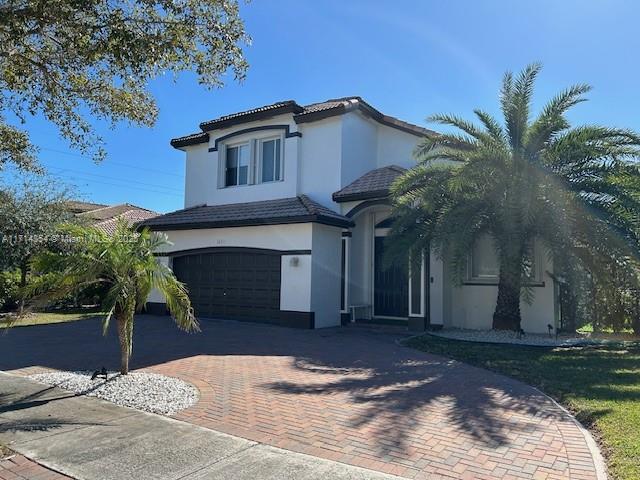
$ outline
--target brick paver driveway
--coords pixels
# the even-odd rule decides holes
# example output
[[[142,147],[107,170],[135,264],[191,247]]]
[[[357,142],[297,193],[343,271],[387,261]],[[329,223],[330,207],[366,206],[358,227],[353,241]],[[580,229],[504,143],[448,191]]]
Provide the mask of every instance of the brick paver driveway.
[[[195,384],[202,391],[198,404],[176,416],[181,420],[287,449],[412,478],[505,479],[513,478],[596,479],[594,461],[583,433],[565,412],[533,388],[493,373],[395,345],[398,335],[362,328],[342,328],[314,331],[300,331],[261,325],[230,322],[204,321],[202,334],[185,334],[177,331],[166,318],[145,316],[137,319],[132,366],[181,377]],[[0,369],[25,373],[44,367],[62,369],[95,369],[104,365],[115,369],[118,357],[116,339],[101,337],[97,322],[90,320],[71,324],[17,328],[0,337]]]

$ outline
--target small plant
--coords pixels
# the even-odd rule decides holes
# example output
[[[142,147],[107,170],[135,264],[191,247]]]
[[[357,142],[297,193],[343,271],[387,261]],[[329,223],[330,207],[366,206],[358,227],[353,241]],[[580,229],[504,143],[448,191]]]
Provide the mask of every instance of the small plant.
[[[186,287],[178,281],[171,270],[157,261],[153,253],[168,241],[163,234],[153,234],[146,229],[140,232],[133,231],[125,221],[121,221],[111,236],[95,228],[72,225],[64,226],[64,234],[76,240],[77,247],[66,253],[43,252],[32,262],[32,269],[42,274],[33,282],[31,290],[35,300],[45,300],[50,302],[76,292],[85,291],[87,287],[99,285],[103,287],[96,290],[101,293],[102,310],[106,312],[103,322],[103,334],[107,332],[111,319],[115,317],[121,353],[121,374],[126,375],[129,370],[129,360],[131,356],[135,313],[143,308],[151,291],[155,288],[163,294],[168,308],[178,327],[186,331],[199,331],[198,323],[194,315]]]

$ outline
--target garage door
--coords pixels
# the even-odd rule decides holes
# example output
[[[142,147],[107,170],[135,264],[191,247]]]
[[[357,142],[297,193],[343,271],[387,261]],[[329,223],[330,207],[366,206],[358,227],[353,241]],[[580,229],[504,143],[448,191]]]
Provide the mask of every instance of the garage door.
[[[247,251],[227,251],[192,254],[173,258],[173,270],[177,277],[188,286],[192,302],[196,315],[201,317],[222,318],[241,320],[267,321],[278,317],[280,304],[281,258],[278,253]]]

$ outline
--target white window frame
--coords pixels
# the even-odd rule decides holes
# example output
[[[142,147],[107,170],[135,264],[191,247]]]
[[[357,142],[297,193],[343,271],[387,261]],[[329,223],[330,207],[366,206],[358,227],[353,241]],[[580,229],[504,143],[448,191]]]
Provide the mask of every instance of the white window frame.
[[[466,277],[469,282],[484,283],[494,284],[498,282],[499,276],[499,260],[496,254],[496,261],[497,273],[494,275],[474,275],[473,268],[474,252],[476,245],[479,240],[483,239],[484,235],[483,236],[476,238],[472,247],[468,255],[467,268],[467,273]],[[493,242],[493,240],[490,235],[486,235],[486,238]]]
[[[223,155],[222,163],[223,167],[221,172],[222,176],[222,188],[228,188],[243,187],[251,184],[252,176],[253,150],[251,141],[244,141],[226,145],[224,149],[222,149]],[[234,185],[227,185],[227,162],[229,149],[241,147],[243,146],[247,146],[249,151],[249,161],[247,175],[247,183],[243,184],[239,184],[240,168],[240,158],[238,155],[238,164],[236,176],[237,183]]]
[[[218,185],[218,189],[242,187],[260,184],[269,184],[284,181],[285,177],[284,171],[285,165],[285,138],[284,134],[276,135],[269,133],[269,135],[260,136],[256,136],[249,138],[243,136],[241,140],[236,141],[232,143],[221,143],[218,150],[219,162],[219,168],[218,172],[219,178]],[[226,185],[227,167],[227,161],[228,149],[247,145],[249,152],[249,160],[247,180],[246,184]],[[280,144],[279,156],[280,160],[279,178],[274,180],[262,182],[262,159],[263,143],[268,141],[279,140]],[[236,178],[239,179],[239,171]]]
[[[498,285],[499,279],[499,259],[497,259],[498,273],[495,275],[473,276],[473,247],[468,255],[466,280],[463,283],[476,284]],[[544,283],[542,279],[542,262],[540,250],[535,240],[532,249],[533,271],[533,276],[528,278],[523,278],[523,284],[536,285]]]
[[[256,184],[273,183],[279,182],[284,180],[284,138],[281,134],[276,136],[265,137],[257,139],[257,146],[258,144],[256,159]],[[280,139],[279,158],[280,162],[279,177],[273,180],[262,181],[263,165],[263,144],[270,141],[276,141]]]

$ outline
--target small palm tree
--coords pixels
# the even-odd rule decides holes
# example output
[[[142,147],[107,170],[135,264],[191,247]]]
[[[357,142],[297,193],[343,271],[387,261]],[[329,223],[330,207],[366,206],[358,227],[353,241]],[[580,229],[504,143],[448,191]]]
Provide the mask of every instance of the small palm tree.
[[[501,107],[504,125],[484,111],[474,110],[481,126],[452,115],[436,115],[430,120],[459,129],[462,133],[446,133],[424,139],[415,151],[419,166],[409,170],[393,188],[397,217],[389,243],[395,252],[409,252],[413,257],[432,246],[440,256],[450,259],[455,279],[460,281],[466,270],[468,255],[477,239],[484,234],[493,238],[499,263],[498,294],[492,325],[497,329],[520,329],[520,300],[524,293],[530,293],[524,281],[531,267],[529,260],[534,238],[541,239],[551,255],[560,258],[574,253],[581,258],[600,256],[603,249],[618,255],[637,256],[640,250],[638,221],[640,173],[636,161],[640,153],[640,137],[632,131],[590,125],[572,128],[565,117],[566,111],[585,99],[583,95],[591,89],[586,85],[574,85],[550,100],[534,120],[530,120],[530,107],[535,79],[541,66],[534,63],[515,78],[510,72],[504,76],[501,94]]]
[[[154,253],[160,247],[168,243],[165,235],[151,233],[146,229],[135,233],[124,220],[117,224],[114,235],[109,235],[97,228],[69,225],[64,227],[64,234],[76,241],[77,247],[66,253],[43,253],[32,262],[34,271],[43,272],[31,288],[35,298],[45,298],[49,300],[62,297],[92,285],[100,284],[106,286],[102,305],[106,312],[103,322],[103,333],[106,334],[111,318],[115,316],[121,353],[121,374],[126,375],[129,370],[129,360],[131,356],[134,322],[134,314],[144,306],[151,291],[155,288],[163,294],[168,308],[179,328],[188,331],[199,331],[198,323],[194,315],[186,287],[178,281],[170,269],[157,261]]]

